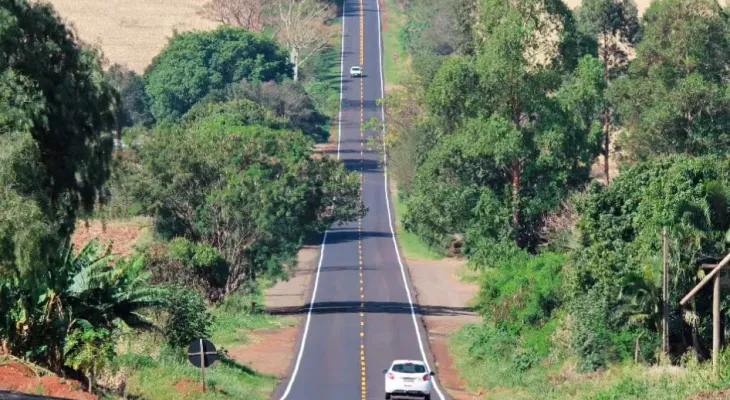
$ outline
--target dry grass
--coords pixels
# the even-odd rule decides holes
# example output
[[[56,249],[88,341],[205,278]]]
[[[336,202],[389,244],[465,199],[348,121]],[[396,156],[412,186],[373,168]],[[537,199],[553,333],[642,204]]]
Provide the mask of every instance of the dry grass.
[[[80,38],[87,43],[100,46],[110,63],[119,63],[141,73],[164,46],[174,31],[205,30],[214,28],[217,24],[202,18],[196,14],[207,0],[49,0],[63,19],[70,25],[74,26]]]

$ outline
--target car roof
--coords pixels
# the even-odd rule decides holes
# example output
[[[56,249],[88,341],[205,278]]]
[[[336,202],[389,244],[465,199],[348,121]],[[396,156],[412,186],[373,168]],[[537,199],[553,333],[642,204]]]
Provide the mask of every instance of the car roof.
[[[358,66],[352,66],[351,69],[359,69],[362,67]]]
[[[392,364],[394,365],[397,364],[404,364],[411,363],[411,364],[424,365],[425,367],[425,363],[421,361],[417,360],[410,360],[403,359],[399,360],[394,360]]]

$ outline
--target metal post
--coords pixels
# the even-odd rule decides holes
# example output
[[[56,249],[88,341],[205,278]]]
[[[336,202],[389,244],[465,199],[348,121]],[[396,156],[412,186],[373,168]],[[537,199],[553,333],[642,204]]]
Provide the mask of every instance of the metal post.
[[[721,274],[717,274],[714,280],[713,301],[713,342],[712,355],[713,373],[717,376],[718,359],[720,340],[720,280]]]
[[[201,372],[203,389],[204,393],[206,391],[205,372],[205,355],[204,344],[202,339],[200,339],[200,354],[201,368]]]
[[[665,226],[662,231],[663,251],[663,274],[662,295],[663,307],[662,330],[662,354],[665,358],[669,353],[668,322],[668,313],[669,315],[668,304],[669,299],[668,290],[669,283],[668,272],[668,252],[667,229]]]

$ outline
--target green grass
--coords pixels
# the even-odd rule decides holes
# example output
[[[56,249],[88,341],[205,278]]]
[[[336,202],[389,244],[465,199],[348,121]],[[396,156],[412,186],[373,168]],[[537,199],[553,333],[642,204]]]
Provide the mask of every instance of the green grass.
[[[444,256],[431,248],[425,243],[415,234],[404,229],[401,224],[402,218],[406,210],[406,206],[400,200],[398,193],[394,191],[391,196],[394,203],[396,218],[396,230],[398,241],[403,252],[403,256],[408,259],[415,259],[438,260],[443,259]]]
[[[143,398],[156,400],[191,399],[266,399],[273,391],[278,381],[276,377],[260,374],[229,359],[222,359],[206,372],[206,381],[210,390],[204,394],[199,390],[200,378],[200,371],[181,358],[183,353],[176,354],[162,345],[165,340],[157,333],[149,333],[135,333],[134,337],[127,338],[120,347],[120,354],[117,364],[128,373],[127,393]],[[249,332],[260,329],[270,329],[294,325],[297,321],[291,317],[278,317],[262,313],[263,302],[262,290],[258,287],[253,294],[233,294],[210,310],[214,317],[210,338],[219,351],[246,344],[249,339]],[[252,305],[252,300],[256,302],[255,309]]]
[[[259,289],[256,294],[249,295],[235,294],[231,295],[212,310],[214,321],[211,331],[211,339],[215,345],[228,347],[248,343],[248,332],[259,329],[268,329],[292,326],[297,322],[294,318],[273,316],[262,312],[263,302],[263,297]],[[252,311],[252,301],[256,301],[256,310]]]
[[[548,357],[535,366],[524,371],[516,369],[511,362],[499,356],[495,350],[501,348],[499,339],[481,340],[474,336],[474,328],[466,326],[451,337],[449,347],[457,368],[466,381],[471,392],[481,388],[486,398],[497,400],[532,399],[560,400],[565,399],[607,400],[654,399],[678,400],[705,390],[716,390],[728,387],[728,380],[713,378],[709,363],[688,362],[684,367],[663,367],[629,363],[614,365],[602,372],[589,374],[579,374],[575,372],[570,361]],[[728,371],[727,365],[723,370]],[[726,373],[720,375],[727,377]]]
[[[122,357],[121,365],[128,368],[129,374],[127,384],[127,393],[149,399],[160,400],[195,399],[248,399],[255,400],[268,398],[278,381],[276,377],[262,375],[255,372],[246,367],[229,360],[221,360],[206,370],[206,376],[207,392],[203,393],[199,387],[200,383],[200,370],[185,361],[163,356],[161,360],[156,360],[146,355],[127,355]]]
[[[385,79],[386,83],[393,85],[399,85],[404,82],[410,71],[410,60],[407,54],[403,50],[399,37],[403,25],[405,24],[406,18],[400,5],[394,0],[385,0],[385,12],[384,29],[382,36],[384,52],[383,57],[383,65]],[[397,63],[393,58],[393,53],[398,53],[398,58]]]

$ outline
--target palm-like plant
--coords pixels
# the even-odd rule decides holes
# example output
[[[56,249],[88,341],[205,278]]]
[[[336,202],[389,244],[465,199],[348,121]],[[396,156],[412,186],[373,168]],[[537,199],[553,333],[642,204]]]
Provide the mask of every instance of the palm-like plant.
[[[107,249],[102,249],[97,240],[91,240],[76,255],[71,245],[63,247],[55,268],[48,268],[47,273],[33,282],[8,279],[0,283],[0,298],[3,302],[3,336],[7,338],[9,350],[16,354],[45,363],[58,371],[64,363],[64,353],[68,353],[74,349],[64,349],[66,335],[77,329],[90,326],[96,329],[113,330],[116,322],[121,321],[132,328],[148,328],[152,326],[150,320],[144,316],[143,310],[164,305],[166,291],[147,285],[147,275],[144,271],[144,258],[140,256],[115,261]]]
[[[144,272],[144,258],[140,255],[127,260],[120,260],[112,264],[108,251],[99,256],[97,241],[91,241],[74,257],[64,257],[68,271],[73,273],[67,275],[67,284],[64,289],[63,296],[69,308],[68,315],[69,328],[78,318],[87,321],[93,326],[110,328],[116,320],[120,320],[131,328],[150,328],[153,323],[141,312],[146,309],[164,305],[165,290],[147,285],[148,273]]]

